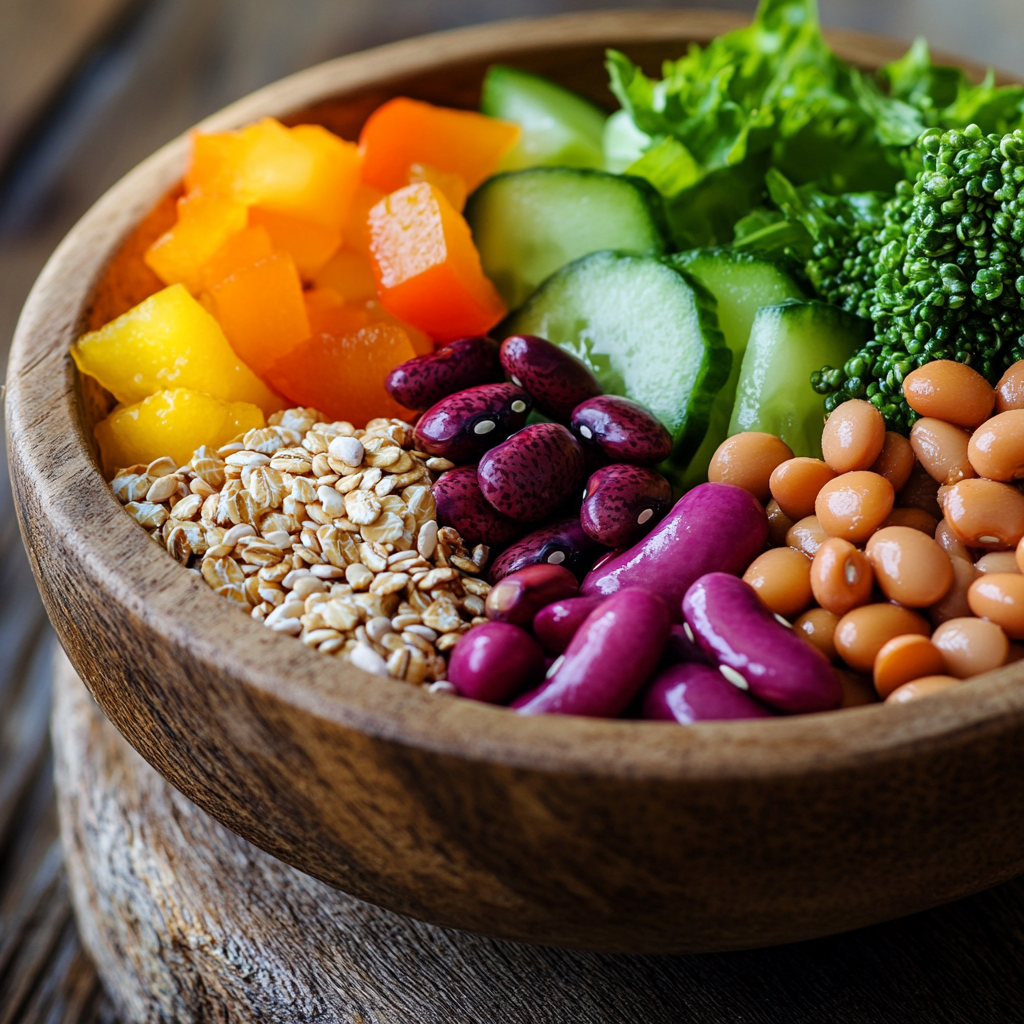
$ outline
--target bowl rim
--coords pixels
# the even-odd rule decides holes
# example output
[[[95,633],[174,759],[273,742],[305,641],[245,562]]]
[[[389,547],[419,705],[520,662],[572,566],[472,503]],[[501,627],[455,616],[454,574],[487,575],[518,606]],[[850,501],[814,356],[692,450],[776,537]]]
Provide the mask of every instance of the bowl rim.
[[[438,695],[370,675],[275,634],[247,617],[161,551],[123,510],[96,464],[83,420],[79,382],[69,354],[100,275],[134,226],[182,176],[189,136],[185,132],[135,167],[100,198],[60,243],[33,286],[17,325],[7,373],[6,409],[9,464],[17,487],[27,488],[109,599],[121,603],[173,648],[186,649],[233,677],[248,695],[267,694],[317,718],[382,739],[467,760],[497,763],[511,768],[608,777],[698,781],[834,772],[893,757],[910,758],[920,747],[953,747],[966,734],[1001,733],[1024,719],[1024,662],[1006,667],[909,707],[881,704],[772,720],[701,723],[682,730],[677,724],[553,716],[521,717],[504,708]],[[403,67],[402,78],[478,60],[480,51],[502,51],[502,60],[546,47],[548,26],[570,27],[579,46],[617,40],[619,45],[707,38],[747,22],[744,17],[717,11],[627,11],[590,12],[492,23],[397,42],[315,66],[256,91],[199,123],[198,128],[211,132],[236,127],[262,116],[286,116],[323,101],[395,83],[394,67]],[[854,63],[877,64],[878,51],[901,55],[903,44],[854,32],[828,31],[834,49]],[[30,558],[36,532],[22,500],[16,508]],[[958,61],[974,74],[978,66]]]

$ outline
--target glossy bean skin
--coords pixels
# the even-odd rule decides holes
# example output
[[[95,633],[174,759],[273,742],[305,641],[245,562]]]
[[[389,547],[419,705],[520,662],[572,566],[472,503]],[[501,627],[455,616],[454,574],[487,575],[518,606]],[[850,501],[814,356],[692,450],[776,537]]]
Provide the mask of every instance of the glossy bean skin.
[[[869,402],[853,398],[841,404],[829,415],[824,426],[821,441],[824,460],[835,473],[840,474],[853,471],[870,469],[882,453],[886,435],[884,419],[878,409]]]
[[[748,584],[726,573],[714,572],[700,578],[688,590],[683,601],[683,614],[698,643],[727,670],[723,675],[769,707],[787,713],[805,713],[835,709],[842,701],[842,690],[834,669],[821,652],[778,621]]]
[[[922,417],[932,417],[963,427],[973,429],[982,423],[991,414],[995,400],[995,391],[980,373],[964,364],[951,360],[935,360],[916,369],[904,377],[902,388],[905,399],[912,409]]]
[[[944,656],[946,667],[944,671],[959,678],[968,678],[1000,667],[1006,663],[1009,653],[1009,642],[1003,629],[992,621],[974,617],[951,618],[940,625],[932,635],[932,642]]]
[[[971,436],[968,446],[968,456],[972,466],[979,476],[998,481],[1008,481],[1024,478],[1024,409],[1014,409],[997,414],[978,427]]]
[[[516,701],[512,706],[521,714],[570,714],[594,717],[616,717],[625,710],[648,681],[658,665],[671,625],[669,609],[659,596],[638,588],[627,588],[610,597],[586,618],[542,687]]]
[[[955,536],[968,546],[990,550],[1004,550],[1014,548],[1024,536],[1024,496],[1014,487],[1004,483],[976,478],[962,481],[949,489],[943,504],[944,517]]]
[[[946,665],[943,653],[926,637],[916,634],[905,634],[893,638],[885,643],[874,658],[873,679],[877,694],[884,699],[898,687],[915,679],[930,675],[946,673]]]
[[[708,467],[708,481],[732,484],[747,490],[762,502],[766,502],[771,495],[769,482],[773,472],[780,464],[793,458],[793,452],[786,443],[773,434],[755,431],[739,432],[726,439],[717,449]]]
[[[644,695],[642,710],[643,717],[650,720],[673,721],[686,725],[701,721],[746,719],[772,717],[769,710],[725,679],[718,670],[704,664],[684,663],[671,666],[660,673]]]
[[[899,704],[906,703],[942,692],[959,684],[960,680],[950,676],[942,675],[931,675],[904,684],[896,689],[886,698],[886,702]]]
[[[663,654],[663,664],[668,665],[683,662],[698,662],[702,664],[709,665],[717,670],[717,663],[703,649],[697,642],[686,624],[674,623],[671,629]]]
[[[473,545],[481,543],[497,549],[503,548],[522,536],[525,530],[524,525],[501,514],[484,498],[480,490],[475,466],[460,466],[443,473],[433,485],[432,491],[436,505],[438,523],[442,526],[450,526],[457,530],[464,541]]]
[[[967,597],[970,587],[979,574],[971,561],[951,555],[950,560],[953,570],[953,581],[949,590],[942,600],[928,609],[926,614],[933,625],[937,626],[950,619],[971,616],[971,612]]]
[[[576,632],[589,615],[603,602],[601,598],[572,597],[550,603],[538,611],[533,620],[533,632],[544,651],[549,657],[556,657],[565,651]]]
[[[743,574],[742,579],[754,588],[761,600],[771,611],[788,619],[794,618],[811,604],[812,598],[810,575],[811,562],[806,556],[790,547],[769,548],[756,558]]]
[[[787,542],[787,536],[794,523],[782,510],[775,499],[770,499],[765,508],[769,524],[769,544],[774,547],[785,546]]]
[[[581,528],[578,516],[563,518],[534,530],[500,554],[492,563],[488,573],[488,580],[492,585],[509,574],[530,565],[541,563],[565,566],[580,580],[605,550],[588,536]]]
[[[504,376],[499,356],[499,344],[492,339],[480,335],[456,340],[432,353],[416,357],[396,366],[385,379],[385,389],[398,403],[409,409],[418,410],[428,409],[443,398],[470,387],[503,382]]]
[[[894,508],[882,523],[880,528],[891,526],[905,526],[922,532],[933,538],[939,520],[923,510],[915,508]]]
[[[1015,640],[1024,639],[1024,575],[1018,574],[993,574],[980,576],[972,584],[968,592],[968,603],[974,615],[987,619],[1001,627],[1009,638]]]
[[[875,603],[855,608],[842,617],[837,625],[834,637],[837,653],[855,671],[872,673],[875,657],[886,642],[899,635],[913,633],[928,637],[931,631],[925,619],[915,612],[895,605]]]
[[[772,496],[786,515],[796,522],[814,513],[816,498],[822,487],[837,475],[821,460],[799,456],[782,463],[772,472],[769,483]]]
[[[935,540],[920,531],[901,526],[891,526],[877,530],[866,543],[865,554],[871,563],[877,583],[887,598],[906,607],[923,608],[936,604],[947,594],[953,582],[953,569],[949,557]]]
[[[831,663],[838,659],[834,641],[834,633],[840,617],[826,609],[818,607],[809,609],[796,619],[793,624],[793,631],[815,646]]]
[[[671,485],[662,475],[646,467],[617,463],[598,470],[590,476],[585,489],[580,518],[583,529],[598,542],[612,548],[628,547],[647,535],[668,512],[673,505]]]
[[[489,703],[504,704],[541,680],[544,673],[544,659],[541,649],[534,639],[523,629],[510,623],[488,622],[473,627],[463,635],[452,652],[448,669],[448,679],[462,696]]]
[[[503,341],[500,348],[500,362],[513,384],[520,386],[531,395],[538,410],[551,419],[568,425],[574,408],[582,402],[602,394],[602,390],[595,376],[581,360],[543,338],[526,335],[513,335]]]
[[[639,404],[618,396],[604,395],[589,399],[576,406],[571,416],[571,429],[583,444],[598,447],[611,461],[641,465],[655,465],[668,457],[672,448],[671,435],[660,421]]]
[[[443,398],[422,414],[414,429],[414,443],[419,450],[458,463],[467,463],[477,460],[487,451],[523,427],[532,408],[532,399],[524,390],[508,383],[496,383],[469,388]]]
[[[974,563],[975,568],[980,574],[999,573],[1014,573],[1021,572],[1015,553],[1008,551],[999,551],[986,553]]]
[[[822,545],[828,540],[829,536],[820,525],[816,516],[810,515],[793,524],[787,533],[786,542],[789,547],[801,552],[809,558],[813,558]]]
[[[961,480],[977,475],[968,456],[968,449],[971,436],[966,430],[944,421],[932,418],[921,418],[913,426],[910,436],[910,442],[915,455],[922,466],[940,485],[956,483]]]
[[[995,409],[998,414],[1013,409],[1024,409],[1024,359],[1010,366],[1005,372],[996,387],[996,400]]]
[[[810,566],[809,580],[814,598],[822,608],[840,617],[855,608],[868,603],[871,599],[874,577],[871,565],[866,555],[849,542],[838,538],[831,538],[819,547]]]
[[[485,614],[489,620],[507,622],[526,628],[530,627],[538,611],[550,603],[576,597],[578,593],[578,580],[565,566],[541,563],[521,569],[504,577],[489,592],[485,601]]]
[[[907,483],[916,464],[916,457],[908,439],[898,433],[890,431],[885,434],[882,451],[873,465],[867,468],[889,480],[898,494]]]
[[[815,500],[815,514],[825,532],[834,537],[840,537],[856,544],[865,542],[891,512],[895,496],[891,483],[883,477],[867,471],[854,471],[836,478],[823,486]]]
[[[481,491],[486,499],[500,512],[521,522],[536,522],[554,512],[582,484],[585,470],[582,450],[573,436],[565,427],[555,423],[539,423],[524,428],[484,454],[478,465],[477,473]]]
[[[974,562],[974,557],[966,545],[960,540],[947,521],[943,518],[939,520],[934,532],[934,538],[951,558],[958,557],[970,562]]]
[[[687,590],[696,579],[710,572],[724,572],[739,575],[762,549],[767,538],[768,524],[764,509],[752,494],[734,485],[706,483],[695,487],[682,496],[669,514],[648,536],[628,550],[607,560],[584,579],[580,592],[589,596],[609,595],[626,587],[646,587],[664,597],[678,622],[680,618],[680,603]]]

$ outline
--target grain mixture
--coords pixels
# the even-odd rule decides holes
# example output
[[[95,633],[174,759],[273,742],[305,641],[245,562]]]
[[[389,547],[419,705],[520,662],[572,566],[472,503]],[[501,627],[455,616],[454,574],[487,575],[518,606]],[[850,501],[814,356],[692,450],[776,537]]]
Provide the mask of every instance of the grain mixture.
[[[411,449],[412,427],[400,420],[374,419],[361,431],[347,422],[327,422],[315,409],[293,408],[271,416],[268,427],[253,430],[215,451],[203,446],[180,468],[168,457],[117,471],[111,486],[134,519],[180,563],[200,574],[218,594],[239,604],[272,630],[294,636],[323,653],[342,656],[363,670],[440,690],[448,689],[445,658],[471,626],[484,622],[484,601],[490,586],[477,577],[490,554],[483,544],[468,551],[455,529],[437,526],[432,488],[433,474],[452,467],[450,463]]]

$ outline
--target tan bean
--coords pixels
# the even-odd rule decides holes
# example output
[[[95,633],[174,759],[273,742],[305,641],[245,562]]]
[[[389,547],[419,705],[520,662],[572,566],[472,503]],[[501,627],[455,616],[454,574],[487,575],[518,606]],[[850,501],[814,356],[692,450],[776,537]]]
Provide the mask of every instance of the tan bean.
[[[788,517],[782,510],[775,499],[771,499],[767,504],[765,510],[768,518],[769,528],[769,543],[774,547],[783,546],[787,543],[786,539],[789,529],[794,525],[793,520]]]
[[[935,517],[921,509],[915,508],[894,508],[882,523],[880,528],[891,526],[905,526],[926,533],[929,537],[933,536],[938,525],[938,521]]]
[[[910,444],[918,460],[931,477],[941,484],[951,484],[976,475],[968,456],[968,448],[971,434],[959,427],[935,418],[922,418],[915,423],[910,433]]]
[[[942,600],[928,609],[927,614],[933,625],[937,626],[950,619],[972,615],[967,597],[970,586],[978,576],[978,572],[970,561],[952,555],[950,559],[953,570],[954,580],[949,590]]]
[[[923,608],[936,604],[948,593],[954,579],[953,570],[949,557],[936,541],[921,531],[902,526],[892,526],[877,531],[867,542],[865,553],[871,564],[877,581],[886,597],[906,607]]]
[[[1006,662],[1009,651],[1009,643],[1005,632],[996,623],[976,617],[961,617],[948,620],[939,626],[932,635],[932,642],[943,654],[946,664],[946,672],[960,678],[966,678],[996,669]]]
[[[843,693],[840,709],[877,703],[879,700],[870,675],[853,671],[846,668],[839,667],[836,671]]]
[[[797,522],[787,531],[786,542],[789,547],[801,552],[809,558],[813,558],[820,547],[829,538],[814,515],[804,517]]]
[[[922,677],[946,672],[946,665],[942,652],[927,637],[916,634],[904,634],[887,641],[876,655],[873,668],[874,685],[879,696],[885,699],[899,686]]]
[[[1024,535],[1024,496],[1014,486],[990,480],[976,478],[962,481],[950,488],[943,504],[944,517],[954,533],[965,545],[990,550],[1014,549]]]
[[[1024,359],[1010,366],[1003,375],[996,387],[996,400],[995,409],[998,414],[1013,409],[1024,409]]]
[[[868,468],[889,480],[898,494],[907,483],[916,464],[916,458],[907,438],[898,433],[890,431],[885,434],[882,451],[873,465]]]
[[[842,617],[836,627],[834,639],[837,652],[850,667],[857,671],[872,672],[875,658],[885,643],[896,636],[913,633],[928,637],[931,631],[925,619],[913,611],[896,605],[876,603],[855,608]]]
[[[1018,567],[1021,572],[1024,573],[1024,536],[1016,547],[1015,555]]]
[[[992,574],[981,576],[974,581],[968,591],[968,602],[972,612],[999,625],[1010,638],[1015,640],[1024,639],[1024,574]]]
[[[814,513],[816,497],[823,486],[835,477],[835,473],[821,460],[804,457],[789,459],[776,467],[770,478],[770,489],[772,495],[786,514],[795,521]]]
[[[886,702],[897,703],[905,703],[932,695],[949,689],[959,684],[961,680],[945,675],[931,675],[906,683],[895,690],[886,698]]]
[[[967,428],[977,427],[990,415],[995,401],[995,391],[980,373],[964,364],[951,360],[936,360],[922,366],[908,374],[903,380],[903,394],[910,407],[921,416],[932,417]]]
[[[975,559],[971,552],[955,533],[947,521],[943,518],[938,523],[934,532],[934,538],[951,557],[957,557],[973,563]]]
[[[770,497],[769,481],[772,473],[779,464],[793,458],[793,453],[787,444],[775,435],[763,432],[749,431],[736,434],[726,439],[717,449],[708,468],[708,481],[733,484],[750,492],[763,502]]]
[[[937,500],[938,484],[915,459],[914,467],[907,482],[899,494],[899,507],[912,507],[919,508],[932,514],[935,518],[939,519],[943,516]]]
[[[824,460],[837,474],[853,471],[870,469],[882,453],[885,440],[885,422],[877,408],[869,402],[862,400],[848,400],[837,407],[829,416],[824,426],[821,441]]]
[[[997,414],[978,427],[971,436],[968,448],[968,454],[971,464],[978,475],[992,480],[1007,481],[1024,477],[1024,409],[1014,409]]]
[[[754,588],[763,602],[771,611],[788,619],[792,618],[807,608],[812,599],[810,577],[811,562],[806,556],[790,547],[780,547],[766,550],[754,560],[743,575],[743,580]]]
[[[838,538],[831,538],[820,546],[813,559],[810,569],[810,585],[814,598],[821,607],[839,616],[870,601],[873,584],[873,572],[867,556],[849,542]]]
[[[979,558],[974,564],[976,570],[981,574],[1000,573],[1017,573],[1022,571],[1019,567],[1015,553],[1010,551],[994,551],[986,554]]]
[[[821,607],[807,610],[793,622],[794,631],[803,636],[823,653],[831,661],[836,661],[837,655],[834,640],[835,629],[840,617]]]
[[[892,484],[885,478],[869,471],[856,471],[844,474],[825,484],[818,493],[815,503],[815,512],[822,527],[830,536],[843,538],[853,543],[864,543],[891,512],[895,496]]]

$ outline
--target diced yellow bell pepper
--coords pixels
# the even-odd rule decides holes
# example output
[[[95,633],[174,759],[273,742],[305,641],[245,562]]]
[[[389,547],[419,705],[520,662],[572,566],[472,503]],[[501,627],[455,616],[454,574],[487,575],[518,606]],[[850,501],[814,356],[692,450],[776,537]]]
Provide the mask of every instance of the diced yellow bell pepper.
[[[310,280],[331,258],[341,244],[341,233],[338,228],[259,207],[251,207],[249,213],[249,223],[254,226],[262,226],[268,233],[274,248],[289,253],[303,278]]]
[[[343,296],[349,302],[364,301],[377,298],[376,284],[371,264],[368,256],[343,246],[331,258],[314,276],[313,280],[316,287],[330,287]]]

